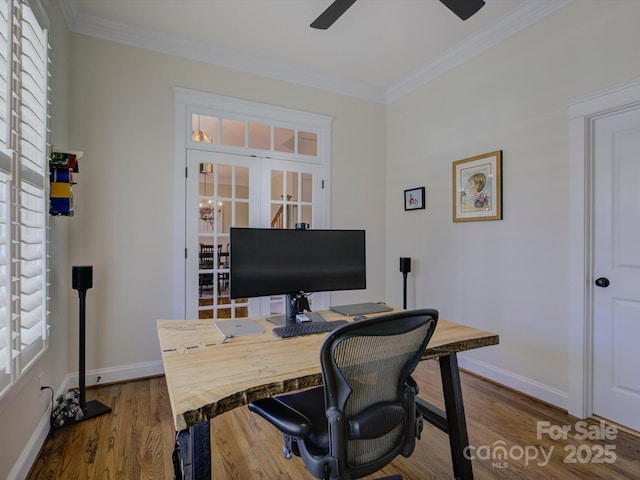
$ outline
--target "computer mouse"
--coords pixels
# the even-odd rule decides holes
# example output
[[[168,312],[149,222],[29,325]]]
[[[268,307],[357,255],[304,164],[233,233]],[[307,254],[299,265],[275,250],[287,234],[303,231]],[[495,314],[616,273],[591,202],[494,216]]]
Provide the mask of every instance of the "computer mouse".
[[[362,315],[358,315],[353,318],[353,320],[357,322],[357,321],[366,320],[367,318],[366,316]]]

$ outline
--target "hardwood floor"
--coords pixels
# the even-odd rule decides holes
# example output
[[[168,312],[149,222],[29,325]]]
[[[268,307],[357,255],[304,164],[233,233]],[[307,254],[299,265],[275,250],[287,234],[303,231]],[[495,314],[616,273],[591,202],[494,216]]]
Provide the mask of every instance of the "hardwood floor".
[[[601,431],[599,421],[591,420],[583,424],[559,410],[469,374],[462,372],[462,385],[471,447],[474,455],[473,466],[476,479],[600,479],[640,479],[640,438],[625,432]],[[173,475],[171,459],[175,436],[164,376],[88,389],[87,400],[97,399],[114,409],[112,413],[51,432],[28,479],[171,479]],[[243,407],[212,420],[213,479],[218,480],[288,479],[295,480],[311,478],[297,458],[287,461],[281,455],[281,437],[272,426]],[[425,429],[413,455],[407,459],[400,457],[381,472],[366,479],[399,473],[407,480],[453,479],[447,435],[425,423]],[[430,361],[420,363],[415,376],[421,386],[421,396],[442,407],[438,362]],[[538,422],[545,422],[553,434],[563,427],[572,429],[565,438],[553,440],[546,430],[538,435]],[[495,458],[503,446],[507,454],[501,459]]]
[[[87,389],[87,400],[96,399],[112,408],[112,412],[80,423],[51,431],[30,474],[29,479],[159,479],[171,478],[172,473],[171,454],[175,439],[171,410],[164,376]]]

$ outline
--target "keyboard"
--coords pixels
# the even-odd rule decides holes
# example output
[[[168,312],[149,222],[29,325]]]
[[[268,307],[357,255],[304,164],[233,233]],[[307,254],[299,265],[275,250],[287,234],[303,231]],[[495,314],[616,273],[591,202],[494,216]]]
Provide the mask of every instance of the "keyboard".
[[[281,327],[274,328],[272,333],[281,338],[287,338],[322,333],[329,332],[350,322],[343,320],[329,320],[331,321],[311,322],[307,322],[294,324]]]

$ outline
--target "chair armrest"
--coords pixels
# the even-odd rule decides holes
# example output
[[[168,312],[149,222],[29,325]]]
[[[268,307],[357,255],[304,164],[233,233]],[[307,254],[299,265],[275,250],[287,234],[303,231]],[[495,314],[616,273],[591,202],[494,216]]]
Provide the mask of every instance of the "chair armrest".
[[[381,402],[373,405],[367,408],[354,417],[349,420],[349,438],[353,440],[358,439],[371,439],[383,436],[392,430],[405,419],[406,414],[401,404],[393,402]]]
[[[416,396],[419,392],[419,387],[417,383],[413,377],[411,376],[409,376],[407,383],[407,384],[415,390],[415,391]]]
[[[306,438],[311,432],[312,426],[311,422],[307,417],[296,410],[274,398],[260,399],[248,404],[249,410],[261,416],[282,432],[295,438]]]

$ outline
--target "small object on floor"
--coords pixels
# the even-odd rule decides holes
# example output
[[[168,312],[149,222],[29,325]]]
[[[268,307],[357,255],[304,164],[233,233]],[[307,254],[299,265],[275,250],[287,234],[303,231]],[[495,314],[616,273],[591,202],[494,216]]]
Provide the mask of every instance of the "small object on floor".
[[[56,428],[64,426],[65,424],[74,423],[83,418],[84,414],[79,401],[80,394],[78,389],[72,389],[66,393],[58,396],[57,399],[57,404],[51,415],[51,423],[52,427]]]

